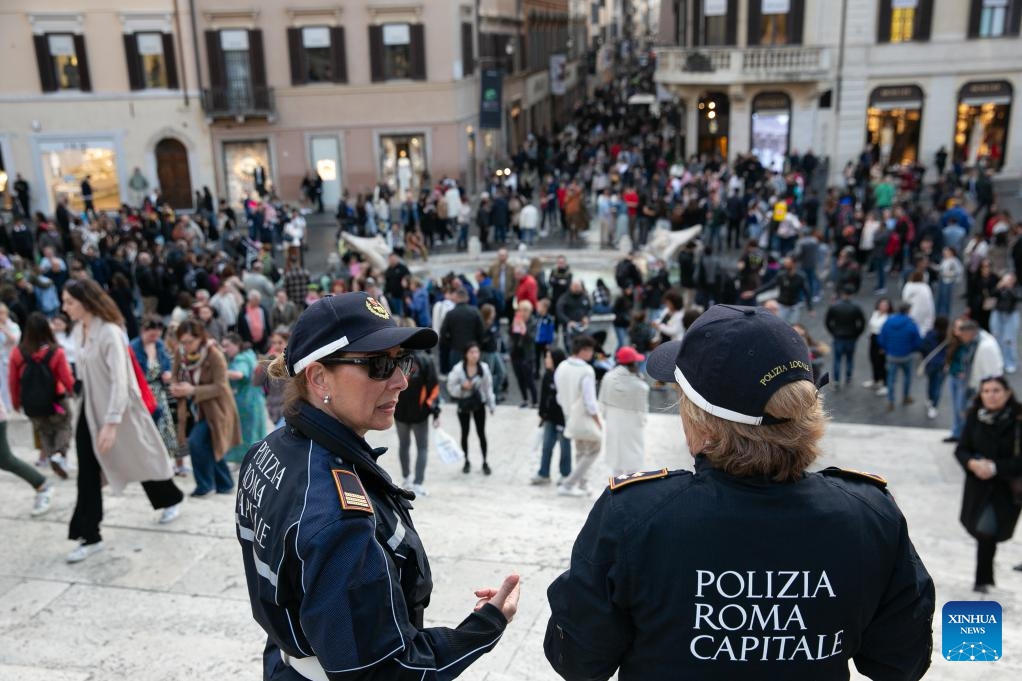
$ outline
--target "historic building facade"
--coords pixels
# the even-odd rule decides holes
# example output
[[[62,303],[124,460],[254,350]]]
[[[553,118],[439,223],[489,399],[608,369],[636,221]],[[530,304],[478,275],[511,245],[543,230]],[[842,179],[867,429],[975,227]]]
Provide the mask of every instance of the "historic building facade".
[[[657,79],[684,104],[686,118],[684,148],[687,154],[716,151],[729,156],[752,149],[766,165],[777,167],[788,152],[810,150],[829,157],[832,178],[866,149],[878,160],[895,163],[919,160],[932,168],[934,155],[941,147],[968,166],[981,160],[1006,176],[1022,176],[1022,112],[1012,102],[1022,83],[1022,42],[1019,38],[1021,0],[661,0]]]
[[[205,118],[198,95],[189,24],[176,14],[172,0],[125,0],[115,9],[82,9],[83,3],[60,0],[42,3],[13,0],[0,7],[0,50],[4,65],[0,78],[0,166],[12,182],[19,173],[31,185],[32,211],[52,212],[60,195],[68,195],[73,208],[81,209],[80,181],[90,175],[97,209],[117,209],[122,201],[134,199],[128,182],[137,166],[153,188],[158,185],[172,206],[192,209],[194,190],[216,185]]]

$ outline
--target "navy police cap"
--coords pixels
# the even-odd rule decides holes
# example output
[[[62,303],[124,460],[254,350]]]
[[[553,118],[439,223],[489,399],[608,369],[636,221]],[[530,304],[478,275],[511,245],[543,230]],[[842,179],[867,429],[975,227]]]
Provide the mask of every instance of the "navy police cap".
[[[379,301],[363,292],[352,292],[339,295],[323,297],[312,304],[303,312],[294,325],[285,353],[286,367],[289,375],[295,376],[313,362],[340,352],[382,352],[394,347],[399,347],[416,350],[433,348],[439,339],[433,329],[398,326],[387,309]]]
[[[787,323],[764,308],[724,305],[715,305],[700,316],[685,333],[683,339],[659,345],[648,357],[647,372],[657,381],[678,383],[686,398],[708,413],[729,421],[752,425],[769,425],[785,422],[766,413],[766,405],[778,389],[790,383],[802,380],[814,382],[808,346],[799,334]],[[825,375],[818,386],[827,382]]]

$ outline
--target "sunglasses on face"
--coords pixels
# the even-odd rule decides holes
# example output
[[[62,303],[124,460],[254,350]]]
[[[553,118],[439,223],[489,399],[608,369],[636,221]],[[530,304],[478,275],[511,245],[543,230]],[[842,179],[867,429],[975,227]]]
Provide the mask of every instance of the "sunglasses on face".
[[[368,357],[338,357],[321,359],[320,363],[327,365],[350,364],[366,367],[369,379],[379,381],[388,380],[393,374],[395,369],[399,369],[404,376],[410,375],[413,363],[413,358],[411,354],[403,354],[396,357],[388,355],[376,355]]]

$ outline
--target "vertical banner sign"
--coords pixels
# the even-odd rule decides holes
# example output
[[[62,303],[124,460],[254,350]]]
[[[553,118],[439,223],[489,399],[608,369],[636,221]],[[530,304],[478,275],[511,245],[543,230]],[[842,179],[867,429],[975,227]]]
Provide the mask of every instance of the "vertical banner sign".
[[[479,128],[490,129],[500,129],[502,125],[502,71],[498,69],[483,69],[481,77],[481,86]]]
[[[550,56],[550,88],[551,94],[558,96],[562,96],[566,94],[567,68],[567,56],[564,54],[554,54]]]

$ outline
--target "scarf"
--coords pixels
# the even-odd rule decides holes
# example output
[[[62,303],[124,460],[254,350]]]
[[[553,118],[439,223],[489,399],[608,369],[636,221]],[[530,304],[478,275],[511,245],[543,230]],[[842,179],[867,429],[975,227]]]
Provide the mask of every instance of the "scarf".
[[[982,423],[988,425],[992,425],[997,422],[1005,420],[1011,416],[1011,409],[1006,406],[995,412],[986,409],[981,406],[977,411],[977,419]]]

